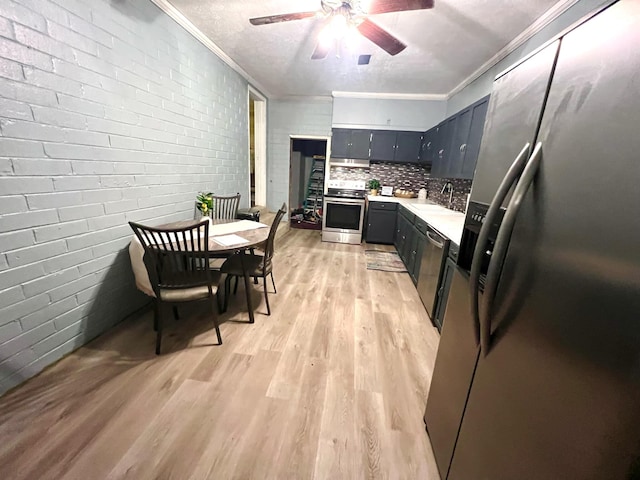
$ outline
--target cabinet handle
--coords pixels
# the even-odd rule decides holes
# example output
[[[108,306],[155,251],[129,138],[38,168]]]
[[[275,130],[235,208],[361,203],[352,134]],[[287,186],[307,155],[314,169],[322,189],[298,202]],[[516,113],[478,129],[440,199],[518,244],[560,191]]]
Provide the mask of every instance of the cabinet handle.
[[[466,144],[462,144],[460,147],[460,152],[463,153],[465,152],[466,148]]]

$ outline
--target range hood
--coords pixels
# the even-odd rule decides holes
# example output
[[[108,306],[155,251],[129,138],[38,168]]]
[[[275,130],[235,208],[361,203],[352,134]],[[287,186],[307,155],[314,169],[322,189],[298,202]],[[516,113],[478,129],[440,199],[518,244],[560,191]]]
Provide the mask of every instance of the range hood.
[[[370,166],[369,160],[356,159],[334,158],[330,158],[330,166],[342,167],[357,168],[369,168]]]

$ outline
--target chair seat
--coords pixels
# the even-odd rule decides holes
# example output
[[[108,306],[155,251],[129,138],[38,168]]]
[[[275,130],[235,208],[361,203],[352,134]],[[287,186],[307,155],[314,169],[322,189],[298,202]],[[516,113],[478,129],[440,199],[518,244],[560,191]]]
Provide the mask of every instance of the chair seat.
[[[206,272],[203,270],[201,275],[194,275],[193,271],[183,278],[179,276],[173,276],[171,284],[166,283],[160,287],[160,300],[168,302],[185,302],[207,298],[209,295],[209,289],[206,283]],[[209,272],[211,283],[211,290],[212,294],[216,294],[221,277],[220,272],[214,271]],[[198,282],[198,277],[202,277],[202,281]],[[192,286],[195,281],[196,285]]]
[[[243,276],[242,262],[244,261],[244,263],[247,275],[252,276],[263,276],[268,275],[271,271],[271,262],[267,263],[266,273],[263,269],[264,258],[262,255],[248,254],[234,254],[225,261],[221,267],[220,271],[225,274],[239,276]]]
[[[185,302],[203,299],[209,297],[209,290],[207,286],[198,286],[198,287],[174,289],[160,289],[160,300],[167,302]],[[217,286],[212,285],[212,294],[216,294],[218,289]]]

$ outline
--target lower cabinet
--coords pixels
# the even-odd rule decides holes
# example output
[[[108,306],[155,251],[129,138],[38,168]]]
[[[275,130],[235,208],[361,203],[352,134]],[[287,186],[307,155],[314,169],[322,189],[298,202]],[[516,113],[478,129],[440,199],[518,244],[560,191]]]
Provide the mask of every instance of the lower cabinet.
[[[394,202],[383,202],[373,201],[368,204],[365,240],[368,243],[393,244],[395,239],[397,214],[397,210],[398,204]]]
[[[411,242],[408,253],[408,261],[406,264],[408,272],[414,284],[417,284],[421,265],[421,261],[426,242],[426,236],[415,226],[411,226]]]
[[[420,270],[422,255],[426,242],[425,229],[426,223],[421,220],[401,206],[397,217],[398,221],[396,232],[396,249],[406,268],[414,284],[417,284]]]
[[[402,206],[392,202],[369,202],[369,207],[367,215],[367,223],[366,242],[371,243],[393,243],[409,274],[414,284],[418,283],[423,255],[428,241],[426,235],[430,228],[424,221]],[[449,248],[449,255],[443,268],[437,292],[437,298],[432,320],[436,327],[441,330],[446,310],[448,295],[456,265],[458,247],[452,242]]]
[[[397,221],[398,223],[396,233],[397,236],[396,249],[405,266],[409,264],[409,257],[413,234],[413,225],[415,217],[416,216],[400,205],[397,217]]]
[[[439,331],[441,331],[445,317],[449,293],[456,267],[459,247],[453,243],[450,245],[448,257],[445,264],[441,280],[438,291],[438,298],[434,318],[434,322]]]

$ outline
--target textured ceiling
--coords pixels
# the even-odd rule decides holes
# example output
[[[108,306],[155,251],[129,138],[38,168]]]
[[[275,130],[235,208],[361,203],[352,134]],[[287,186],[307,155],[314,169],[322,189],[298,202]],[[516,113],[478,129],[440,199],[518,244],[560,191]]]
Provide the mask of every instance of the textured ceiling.
[[[338,58],[333,50],[325,60],[310,60],[316,38],[323,25],[323,18],[313,18],[269,25],[252,26],[248,18],[284,13],[320,10],[320,0],[168,0],[171,4],[187,18],[273,96],[308,96],[329,95],[334,91],[419,94],[447,94],[555,4],[557,0],[435,0],[435,7],[429,10],[371,15],[371,19],[408,45],[404,51],[392,57],[361,36],[350,50],[343,49]],[[357,55],[372,54],[370,65],[357,66]]]

